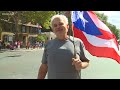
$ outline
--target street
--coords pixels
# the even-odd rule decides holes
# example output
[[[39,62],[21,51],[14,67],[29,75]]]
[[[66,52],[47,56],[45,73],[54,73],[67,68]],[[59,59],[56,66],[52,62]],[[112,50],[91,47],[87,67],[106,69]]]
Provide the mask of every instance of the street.
[[[0,79],[36,79],[37,77],[37,75],[40,63],[41,63],[41,57],[43,52],[44,51],[39,49],[37,50],[38,49],[35,49],[31,50],[18,50],[14,51],[16,50],[12,51],[13,50],[9,51],[6,51],[2,53],[0,53]]]
[[[36,49],[30,50],[32,49],[26,50],[27,49],[23,49],[21,50],[12,50],[0,52],[0,79],[36,79],[37,77],[39,67],[41,63],[42,53],[43,55],[43,50],[41,49]],[[90,66],[87,68],[82,70],[82,79],[120,79],[120,64],[118,64],[115,60],[104,58],[99,58],[91,56],[88,52],[88,57],[89,57],[91,61],[90,62]]]

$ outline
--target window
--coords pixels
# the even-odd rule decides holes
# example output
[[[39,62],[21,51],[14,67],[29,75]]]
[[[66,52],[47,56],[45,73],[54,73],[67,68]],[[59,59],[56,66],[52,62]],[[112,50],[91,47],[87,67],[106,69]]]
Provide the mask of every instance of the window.
[[[26,30],[25,26],[22,26],[22,33],[25,33],[26,32],[25,28]]]

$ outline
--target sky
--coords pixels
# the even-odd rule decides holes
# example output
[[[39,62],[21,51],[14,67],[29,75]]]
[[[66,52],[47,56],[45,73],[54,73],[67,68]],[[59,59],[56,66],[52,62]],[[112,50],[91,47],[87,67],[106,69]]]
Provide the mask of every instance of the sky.
[[[104,13],[104,15],[108,16],[108,22],[116,26],[116,28],[120,29],[120,11],[97,11],[100,13]]]

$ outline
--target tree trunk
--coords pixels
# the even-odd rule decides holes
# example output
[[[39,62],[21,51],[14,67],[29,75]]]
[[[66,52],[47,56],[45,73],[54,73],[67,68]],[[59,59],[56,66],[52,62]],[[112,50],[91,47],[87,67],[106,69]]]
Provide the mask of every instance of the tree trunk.
[[[15,25],[15,41],[19,40],[19,33],[18,35],[19,31],[19,23],[18,25],[19,21],[18,13],[15,15],[11,17],[13,18]]]
[[[15,24],[15,40],[16,40],[20,39],[17,37],[19,37],[18,32],[18,23],[16,19]]]

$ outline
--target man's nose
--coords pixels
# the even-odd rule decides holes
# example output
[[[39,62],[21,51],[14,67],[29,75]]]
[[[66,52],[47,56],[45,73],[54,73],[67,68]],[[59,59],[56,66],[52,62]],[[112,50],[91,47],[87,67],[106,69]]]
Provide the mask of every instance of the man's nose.
[[[57,25],[57,28],[61,27],[59,26],[61,25]]]

